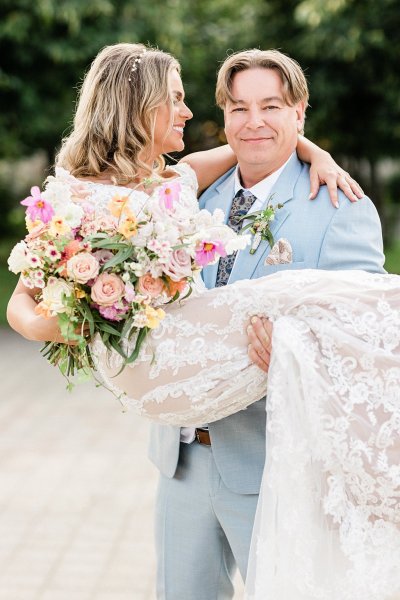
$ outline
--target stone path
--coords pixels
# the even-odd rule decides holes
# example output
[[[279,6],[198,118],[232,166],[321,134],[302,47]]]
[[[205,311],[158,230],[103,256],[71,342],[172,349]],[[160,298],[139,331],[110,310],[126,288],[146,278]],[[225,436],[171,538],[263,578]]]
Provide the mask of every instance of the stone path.
[[[39,355],[39,345],[27,342],[7,329],[0,330],[0,600],[155,600],[154,579],[155,564],[152,521],[157,472],[146,456],[148,423],[132,414],[122,412],[117,402],[104,390],[85,384],[68,393],[61,375]],[[242,583],[237,581],[236,600],[242,598]]]

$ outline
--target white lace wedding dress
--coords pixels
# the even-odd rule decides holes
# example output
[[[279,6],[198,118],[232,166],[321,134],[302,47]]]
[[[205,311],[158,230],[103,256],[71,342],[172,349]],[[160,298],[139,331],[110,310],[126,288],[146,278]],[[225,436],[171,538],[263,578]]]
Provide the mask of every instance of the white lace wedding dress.
[[[272,360],[268,377],[267,410],[267,459],[255,527],[247,581],[247,597],[256,600],[395,600],[400,592],[400,277],[359,272],[285,271],[267,277],[211,290],[201,289],[185,302],[168,306],[166,319],[147,337],[137,361],[120,372],[120,356],[107,351],[98,339],[93,345],[96,364],[108,386],[123,397],[124,402],[142,415],[160,423],[179,425],[197,425],[222,418],[245,408],[267,394],[267,378],[247,357],[246,325],[253,314],[265,315],[274,321]],[[184,169],[180,177],[191,177]]]

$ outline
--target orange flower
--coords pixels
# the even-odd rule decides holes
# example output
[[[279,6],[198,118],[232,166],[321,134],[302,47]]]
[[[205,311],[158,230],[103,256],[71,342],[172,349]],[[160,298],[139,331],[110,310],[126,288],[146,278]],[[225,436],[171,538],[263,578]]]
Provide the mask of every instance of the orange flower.
[[[119,225],[118,232],[122,234],[124,237],[128,238],[136,235],[137,231],[137,220],[134,214],[130,211],[129,211],[124,221]]]
[[[178,281],[174,281],[169,278],[168,279],[167,283],[168,291],[171,297],[174,297],[177,292],[182,293],[184,289],[185,289],[187,285],[187,281],[184,279],[182,279]]]
[[[66,264],[70,258],[71,258],[81,250],[81,243],[77,240],[71,240],[65,247],[63,252],[63,256],[62,260],[58,262],[58,267],[65,267],[59,274],[63,277],[67,277],[67,273]]]
[[[77,240],[71,240],[65,247],[64,249],[65,259],[67,261],[80,251],[81,247],[80,242]]]
[[[111,200],[108,206],[109,209],[111,213],[114,217],[120,218],[123,212],[125,212],[127,203],[129,198],[129,196],[123,196],[115,195]]]

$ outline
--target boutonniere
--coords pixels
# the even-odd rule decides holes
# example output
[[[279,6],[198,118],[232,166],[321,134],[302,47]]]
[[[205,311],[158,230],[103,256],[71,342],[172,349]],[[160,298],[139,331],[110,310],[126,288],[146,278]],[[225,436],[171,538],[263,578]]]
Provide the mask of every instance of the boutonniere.
[[[274,246],[274,240],[270,228],[270,223],[275,219],[276,211],[284,206],[281,203],[274,206],[270,203],[273,197],[272,194],[268,199],[266,208],[243,216],[239,219],[250,221],[246,226],[242,228],[241,233],[247,230],[253,235],[253,238],[250,249],[250,254],[254,254],[258,248],[262,240],[267,240],[271,248]]]

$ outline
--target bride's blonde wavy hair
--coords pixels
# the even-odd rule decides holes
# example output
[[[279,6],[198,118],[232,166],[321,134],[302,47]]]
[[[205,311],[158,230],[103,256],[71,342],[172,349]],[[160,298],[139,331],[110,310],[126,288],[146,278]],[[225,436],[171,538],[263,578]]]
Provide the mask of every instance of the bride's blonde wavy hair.
[[[162,155],[156,157],[154,165],[145,164],[144,159],[151,156],[154,143],[154,131],[157,108],[164,104],[171,104],[171,122],[172,120],[172,103],[168,82],[168,77],[173,68],[180,72],[180,66],[177,60],[168,53],[139,44],[122,43],[106,47],[97,55],[84,79],[79,95],[72,131],[70,135],[64,139],[56,160],[56,164],[68,170],[76,177],[95,177],[107,174],[115,183],[126,184],[137,178],[139,172],[149,174],[162,171],[166,165]]]

